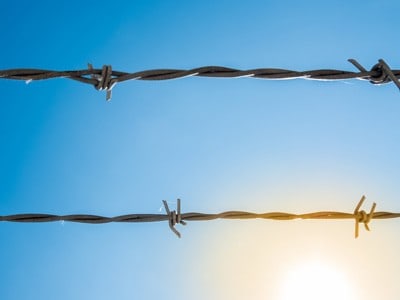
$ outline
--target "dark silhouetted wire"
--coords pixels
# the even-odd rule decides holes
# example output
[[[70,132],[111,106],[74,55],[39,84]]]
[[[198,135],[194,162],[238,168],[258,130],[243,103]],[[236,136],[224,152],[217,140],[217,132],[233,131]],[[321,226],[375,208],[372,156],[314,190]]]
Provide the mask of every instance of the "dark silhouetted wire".
[[[130,80],[165,80],[174,79],[191,76],[212,77],[227,78],[250,77],[265,79],[273,79],[277,80],[301,78],[311,80],[324,80],[328,81],[335,80],[360,79],[369,81],[374,84],[381,84],[393,81],[400,90],[400,70],[392,70],[384,60],[382,59],[368,71],[359,63],[354,59],[348,59],[360,72],[355,72],[330,69],[326,69],[303,71],[296,71],[284,69],[270,68],[262,68],[243,70],[218,66],[209,66],[196,68],[188,70],[176,69],[156,69],[131,73],[114,71],[110,65],[106,65],[101,69],[94,69],[90,63],[87,70],[63,71],[57,71],[37,69],[12,69],[0,71],[0,78],[6,79],[23,80],[28,82],[38,80],[42,80],[54,78],[67,78],[92,85],[98,90],[107,90],[107,100],[111,99],[111,89],[118,83]]]
[[[352,213],[339,212],[333,211],[323,211],[310,213],[298,214],[279,212],[256,213],[241,211],[229,211],[213,214],[199,213],[195,212],[181,213],[181,209],[180,198],[177,202],[177,211],[169,209],[167,202],[163,201],[167,214],[131,214],[112,217],[107,217],[95,215],[63,215],[41,214],[20,214],[4,216],[0,216],[0,221],[17,222],[50,222],[59,221],[98,224],[117,222],[131,223],[142,222],[151,222],[168,221],[171,229],[179,238],[180,234],[175,228],[176,224],[186,225],[186,221],[208,221],[218,219],[260,219],[283,220],[306,219],[355,219],[355,237],[357,238],[359,234],[359,224],[363,223],[368,231],[369,229],[368,223],[373,219],[383,219],[400,218],[400,213],[384,212],[375,212],[376,203],[374,203],[369,213],[360,209],[366,197],[363,196]]]

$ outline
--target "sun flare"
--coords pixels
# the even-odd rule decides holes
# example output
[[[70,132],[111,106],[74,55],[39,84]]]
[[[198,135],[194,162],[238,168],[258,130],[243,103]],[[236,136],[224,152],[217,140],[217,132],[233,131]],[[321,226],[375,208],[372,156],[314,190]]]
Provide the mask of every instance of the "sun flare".
[[[291,268],[287,274],[281,287],[281,300],[318,300],[322,299],[327,300],[356,300],[353,290],[346,276],[333,266],[317,260],[313,260],[298,265]]]

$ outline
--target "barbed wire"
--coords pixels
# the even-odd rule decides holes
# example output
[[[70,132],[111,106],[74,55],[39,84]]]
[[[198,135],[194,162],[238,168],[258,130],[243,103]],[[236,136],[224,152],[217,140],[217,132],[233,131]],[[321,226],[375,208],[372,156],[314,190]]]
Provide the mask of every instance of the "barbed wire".
[[[112,70],[111,65],[104,65],[102,69],[94,69],[92,65],[88,63],[88,69],[71,71],[59,71],[36,69],[9,69],[0,71],[0,78],[4,79],[23,80],[27,82],[57,78],[66,78],[92,85],[98,90],[104,90],[107,92],[106,99],[110,101],[112,88],[118,83],[130,80],[168,80],[192,76],[209,77],[229,78],[250,77],[264,79],[272,79],[279,80],[300,78],[310,80],[322,80],[327,81],[338,80],[357,79],[370,81],[373,84],[384,84],[392,81],[400,90],[400,70],[392,70],[383,59],[379,59],[377,63],[369,71],[354,59],[347,60],[356,67],[359,72],[355,72],[331,69],[326,69],[303,71],[298,71],[274,68],[262,68],[243,70],[218,66],[207,66],[187,70],[177,69],[157,69],[142,71],[131,73],[116,71]]]
[[[109,217],[94,215],[81,214],[67,215],[39,214],[19,214],[0,216],[0,221],[15,222],[31,222],[36,223],[60,221],[69,222],[100,224],[115,222],[123,223],[154,222],[167,221],[171,230],[179,237],[182,235],[176,230],[175,225],[178,224],[186,225],[186,221],[207,221],[219,219],[262,219],[279,220],[310,219],[355,219],[355,238],[359,237],[359,224],[362,223],[369,232],[369,224],[372,219],[385,219],[400,218],[400,213],[384,212],[375,212],[376,204],[374,202],[368,214],[365,210],[360,210],[366,196],[362,196],[355,209],[352,213],[332,211],[323,211],[299,214],[280,212],[257,213],[241,211],[228,211],[220,213],[212,214],[192,212],[186,213],[181,213],[181,201],[177,198],[177,210],[170,210],[166,200],[162,200],[167,214],[131,214]]]

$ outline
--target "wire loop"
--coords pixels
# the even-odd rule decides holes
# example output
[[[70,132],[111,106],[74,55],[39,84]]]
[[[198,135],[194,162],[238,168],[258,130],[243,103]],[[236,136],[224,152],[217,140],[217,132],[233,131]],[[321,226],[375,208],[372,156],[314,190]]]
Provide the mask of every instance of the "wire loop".
[[[375,74],[369,77],[371,83],[374,84],[382,84],[390,82],[391,80],[388,75],[385,69],[383,69],[382,65],[380,62],[376,64],[371,68],[371,72]]]
[[[382,83],[384,83],[389,81],[393,81],[393,82],[400,90],[400,82],[399,80],[388,65],[383,59],[379,59],[379,63],[383,73],[385,73],[387,77],[385,80],[388,80]]]

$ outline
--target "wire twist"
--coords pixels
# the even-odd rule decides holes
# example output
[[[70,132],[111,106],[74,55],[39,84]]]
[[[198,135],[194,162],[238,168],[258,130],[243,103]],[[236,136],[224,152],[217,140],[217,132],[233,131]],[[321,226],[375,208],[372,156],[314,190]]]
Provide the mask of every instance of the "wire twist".
[[[191,76],[229,78],[250,77],[264,79],[272,79],[279,80],[300,78],[310,80],[323,80],[327,81],[338,80],[357,79],[370,81],[373,84],[384,84],[392,81],[400,90],[400,70],[392,70],[389,66],[383,59],[379,59],[377,64],[372,67],[370,72],[354,59],[347,60],[354,65],[360,72],[355,72],[330,69],[326,69],[303,71],[298,71],[274,68],[263,68],[243,70],[218,66],[207,66],[187,70],[177,69],[157,69],[142,71],[131,73],[114,71],[110,65],[104,65],[102,69],[94,69],[90,63],[87,70],[65,71],[58,71],[35,69],[10,69],[0,71],[0,78],[6,79],[23,80],[30,82],[36,80],[44,80],[54,78],[67,78],[92,85],[98,90],[106,90],[106,99],[110,101],[112,88],[118,83],[131,80],[165,80],[181,78]]]
[[[353,213],[349,213],[332,211],[324,211],[300,214],[277,212],[257,213],[241,211],[228,211],[215,214],[197,213],[198,212],[181,213],[181,202],[179,198],[177,201],[177,210],[170,210],[166,201],[162,200],[167,214],[131,214],[112,217],[107,217],[95,215],[84,215],[80,214],[74,215],[29,214],[20,214],[0,216],[0,221],[15,222],[50,222],[59,221],[98,224],[117,222],[131,223],[142,222],[151,222],[168,221],[169,228],[179,237],[182,235],[176,230],[175,225],[178,224],[186,225],[186,221],[208,221],[218,219],[265,219],[276,220],[313,219],[319,220],[324,219],[351,219],[355,220],[355,238],[359,237],[359,224],[363,223],[367,231],[370,231],[369,224],[372,219],[383,219],[400,218],[400,213],[386,212],[375,212],[376,203],[373,204],[369,213],[360,209],[366,197],[362,196]]]

